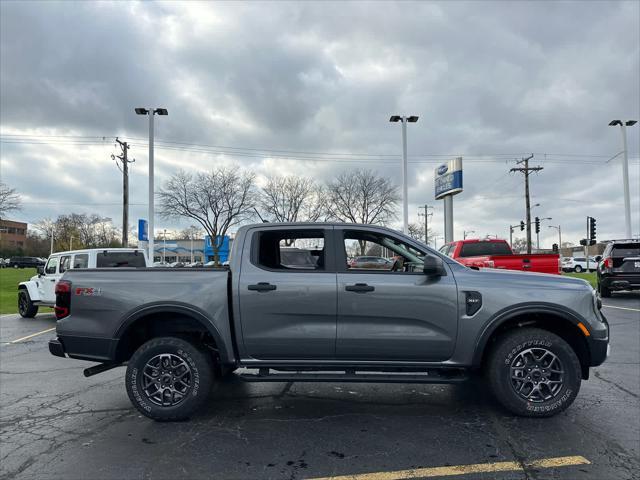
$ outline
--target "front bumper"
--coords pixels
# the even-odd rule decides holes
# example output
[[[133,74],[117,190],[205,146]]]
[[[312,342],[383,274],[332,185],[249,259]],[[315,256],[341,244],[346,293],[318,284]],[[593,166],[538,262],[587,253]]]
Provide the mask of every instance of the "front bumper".
[[[603,338],[598,338],[588,337],[587,343],[588,343],[590,354],[590,366],[594,367],[602,364],[607,358],[610,352],[610,326],[605,316],[604,316],[600,310],[599,314],[603,322],[606,326],[606,336]]]

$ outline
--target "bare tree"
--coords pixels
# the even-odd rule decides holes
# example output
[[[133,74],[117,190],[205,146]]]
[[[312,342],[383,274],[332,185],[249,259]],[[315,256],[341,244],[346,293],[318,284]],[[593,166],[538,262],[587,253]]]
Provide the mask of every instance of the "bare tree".
[[[385,178],[370,170],[359,169],[351,172],[345,172],[327,183],[326,190],[328,217],[339,221],[366,224],[385,224],[396,216],[396,206],[400,199],[397,187],[389,179]],[[366,251],[366,241],[359,239],[360,254],[364,255]]]
[[[321,201],[322,191],[312,179],[298,176],[286,176],[282,177],[270,177],[260,196],[260,206],[266,217],[275,222],[317,221],[322,215]]]
[[[54,251],[62,251],[69,250],[72,245],[74,249],[86,248],[115,247],[120,246],[119,230],[113,225],[111,218],[93,214],[82,214],[72,213],[58,216],[57,220],[44,219],[34,224],[34,229],[38,231],[44,236],[50,239],[52,232],[54,237]]]
[[[425,228],[424,224],[416,223],[410,223],[408,226],[408,232],[410,236],[416,240],[426,243],[425,240]],[[434,234],[433,230],[430,227],[428,230],[428,238],[432,238]]]
[[[253,217],[256,203],[256,197],[254,181],[255,175],[224,168],[217,168],[210,172],[193,174],[180,170],[169,179],[158,193],[160,206],[159,213],[166,218],[188,217],[194,220],[201,225],[210,237],[214,257],[214,261],[218,262],[218,251],[220,246],[216,239],[227,234],[229,229]]]
[[[359,169],[354,171],[343,173],[334,179],[328,182],[326,188],[328,208],[330,217],[339,221],[368,224],[385,224],[396,216],[396,206],[400,199],[397,187],[389,179],[385,178],[370,170]]]
[[[0,218],[3,218],[6,213],[19,210],[21,209],[21,205],[20,196],[17,194],[15,189],[10,187],[4,183],[0,183]]]
[[[182,230],[179,234],[177,238],[186,239],[194,239],[192,240],[198,239],[204,236],[203,229],[195,225],[192,225]]]

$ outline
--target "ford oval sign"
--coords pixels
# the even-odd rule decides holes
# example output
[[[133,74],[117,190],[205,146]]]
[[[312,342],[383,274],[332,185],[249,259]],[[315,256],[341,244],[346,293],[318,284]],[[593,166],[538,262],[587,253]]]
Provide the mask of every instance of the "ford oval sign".
[[[454,195],[461,192],[463,189],[462,174],[462,158],[457,158],[434,168],[435,192],[435,198],[440,199],[449,195]]]

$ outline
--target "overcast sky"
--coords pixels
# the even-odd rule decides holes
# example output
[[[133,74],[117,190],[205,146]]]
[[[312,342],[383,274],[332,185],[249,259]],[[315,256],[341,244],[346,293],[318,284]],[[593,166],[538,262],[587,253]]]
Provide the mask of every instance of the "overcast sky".
[[[21,192],[24,207],[14,218],[30,222],[71,212],[101,213],[121,223],[121,174],[109,155],[116,152],[114,136],[131,142],[131,221],[147,216],[147,119],[134,115],[135,106],[157,106],[169,109],[169,117],[156,117],[156,139],[187,144],[156,149],[156,185],[179,168],[202,171],[217,165],[231,165],[257,172],[260,178],[273,173],[306,175],[322,181],[348,168],[369,167],[400,184],[401,129],[387,121],[392,114],[420,115],[419,123],[408,125],[410,219],[417,222],[418,205],[435,205],[434,229],[443,234],[442,201],[434,201],[433,170],[442,161],[459,155],[464,158],[464,192],[454,198],[456,238],[465,230],[508,237],[508,225],[518,223],[525,216],[523,175],[508,173],[515,159],[534,152],[532,164],[545,167],[531,182],[533,215],[553,218],[552,224],[562,226],[564,242],[583,239],[587,214],[598,218],[598,238],[624,237],[624,211],[620,157],[606,162],[623,148],[619,129],[606,126],[613,119],[640,119],[640,2],[371,2],[136,3],[4,1],[0,3],[1,31],[0,68],[1,180]],[[628,129],[633,232],[640,232],[639,124]],[[548,247],[558,238],[555,230],[543,226],[541,244]],[[156,219],[158,229],[189,226]]]

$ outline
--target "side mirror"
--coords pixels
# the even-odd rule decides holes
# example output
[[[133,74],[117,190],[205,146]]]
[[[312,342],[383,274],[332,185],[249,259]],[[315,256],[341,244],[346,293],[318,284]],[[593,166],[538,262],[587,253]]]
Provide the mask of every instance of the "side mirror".
[[[446,273],[442,259],[440,257],[432,255],[426,255],[424,259],[423,272],[425,275],[432,276],[442,276],[446,274]]]
[[[38,276],[40,276],[44,275],[44,266],[40,265],[38,266],[37,267],[37,272]]]
[[[600,262],[602,260],[602,256],[600,255],[599,255],[595,257],[595,261],[598,262]]]

